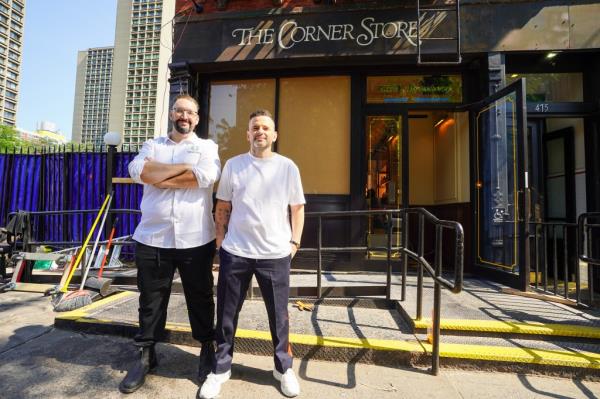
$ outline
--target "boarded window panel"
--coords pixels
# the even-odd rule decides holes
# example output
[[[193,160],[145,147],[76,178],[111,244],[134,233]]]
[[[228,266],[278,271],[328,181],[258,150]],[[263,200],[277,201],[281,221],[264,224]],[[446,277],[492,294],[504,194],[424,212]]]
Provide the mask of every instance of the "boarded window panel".
[[[248,129],[248,119],[250,114],[258,109],[265,109],[274,114],[275,96],[275,79],[257,79],[255,80],[221,81],[211,82],[209,121],[209,137],[219,145],[219,153],[222,165],[232,157],[249,151],[249,144],[246,138],[246,133]]]
[[[349,194],[350,188],[350,78],[346,76],[335,76],[331,77],[313,77],[280,79],[280,93],[278,152],[292,159],[298,165],[302,177],[305,194]]]

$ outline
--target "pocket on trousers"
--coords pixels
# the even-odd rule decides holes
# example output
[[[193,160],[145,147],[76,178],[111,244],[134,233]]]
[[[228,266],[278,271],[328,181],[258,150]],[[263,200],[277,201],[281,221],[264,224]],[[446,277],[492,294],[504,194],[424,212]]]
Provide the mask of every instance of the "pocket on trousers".
[[[140,266],[152,266],[158,264],[159,256],[158,251],[160,249],[152,247],[142,244],[138,243],[136,245],[136,252],[135,257],[136,261],[136,265],[139,269]]]

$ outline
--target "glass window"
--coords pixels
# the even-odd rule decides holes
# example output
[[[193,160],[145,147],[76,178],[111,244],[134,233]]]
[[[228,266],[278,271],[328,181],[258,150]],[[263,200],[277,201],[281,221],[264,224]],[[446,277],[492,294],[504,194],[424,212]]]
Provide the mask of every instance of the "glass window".
[[[255,80],[221,81],[211,83],[208,133],[210,138],[214,140],[219,146],[219,153],[222,165],[231,157],[249,151],[249,145],[246,139],[246,133],[248,129],[248,116],[257,109],[266,109],[274,114],[275,102],[275,89],[276,85],[274,79],[257,79]]]
[[[515,74],[507,75],[507,85],[520,78],[526,78],[526,93],[527,101],[532,102],[579,102],[583,101],[583,85],[581,73],[554,73],[532,74]]]
[[[367,180],[365,190],[368,209],[401,208],[402,191],[402,121],[400,116],[393,115],[381,116],[367,116],[365,145],[367,164]],[[370,230],[383,227],[380,218],[370,219]]]
[[[462,80],[460,75],[432,75],[428,76],[422,75],[413,76],[406,75],[404,76],[375,76],[367,78],[367,103],[458,103],[462,102]]]
[[[309,77],[280,79],[280,100],[278,129],[278,152],[292,159],[298,166],[302,176],[304,192],[308,194],[350,194],[350,78],[346,76],[335,76],[331,77]]]

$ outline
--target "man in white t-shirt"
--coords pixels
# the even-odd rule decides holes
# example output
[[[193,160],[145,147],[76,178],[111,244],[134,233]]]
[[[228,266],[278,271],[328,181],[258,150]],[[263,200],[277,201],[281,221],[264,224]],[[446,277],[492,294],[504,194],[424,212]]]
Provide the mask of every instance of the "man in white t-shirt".
[[[289,320],[288,309],[290,262],[299,247],[304,223],[304,198],[299,171],[293,161],[272,151],[271,147],[277,136],[272,116],[268,111],[260,110],[250,115],[247,137],[250,144],[250,153],[239,155],[227,161],[222,173],[217,194],[218,201],[215,214],[216,228],[216,244],[219,249],[220,265],[217,294],[217,314],[215,367],[200,389],[199,396],[206,399],[215,397],[219,394],[222,384],[230,378],[233,353],[233,343],[239,312],[243,304],[250,281],[254,274],[260,287],[267,311],[274,350],[274,377],[281,382],[281,390],[287,397],[297,396],[300,391],[299,384],[292,368],[292,358],[289,348]],[[291,209],[291,226],[287,208]]]

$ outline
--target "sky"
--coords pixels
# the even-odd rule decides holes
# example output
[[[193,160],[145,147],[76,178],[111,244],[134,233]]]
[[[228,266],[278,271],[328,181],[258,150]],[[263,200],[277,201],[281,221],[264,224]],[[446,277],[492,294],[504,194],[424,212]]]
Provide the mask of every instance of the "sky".
[[[26,0],[20,85],[20,94],[17,117],[17,127],[32,131],[37,129],[38,122],[47,121],[56,123],[59,130],[70,140],[71,136],[77,62],[77,52],[93,47],[102,47],[114,45],[117,0]]]

